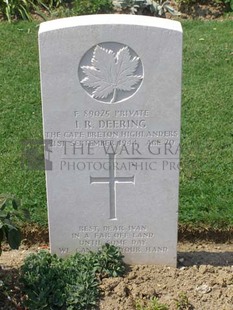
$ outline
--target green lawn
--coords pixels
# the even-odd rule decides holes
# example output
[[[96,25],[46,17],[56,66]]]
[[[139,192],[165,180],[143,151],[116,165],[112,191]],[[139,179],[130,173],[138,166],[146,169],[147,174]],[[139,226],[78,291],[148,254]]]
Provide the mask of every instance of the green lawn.
[[[182,21],[184,32],[183,90],[182,115],[182,146],[180,188],[180,223],[190,223],[196,226],[205,224],[223,228],[233,225],[233,95],[233,32],[232,21],[207,22],[197,21]],[[21,168],[22,139],[42,139],[42,126],[37,39],[38,24],[34,23],[21,22],[16,24],[0,23],[0,104],[1,123],[0,128],[0,144],[1,160],[0,173],[1,177],[0,188],[0,193],[8,193],[15,194],[30,209],[33,221],[43,225],[47,223],[45,184],[44,172],[26,170]]]
[[[182,115],[182,158],[181,163],[182,167],[180,181],[180,222],[204,223],[222,227],[233,224],[233,39],[233,32],[232,21],[216,22],[195,22],[191,21],[183,23],[184,31],[183,90]]]

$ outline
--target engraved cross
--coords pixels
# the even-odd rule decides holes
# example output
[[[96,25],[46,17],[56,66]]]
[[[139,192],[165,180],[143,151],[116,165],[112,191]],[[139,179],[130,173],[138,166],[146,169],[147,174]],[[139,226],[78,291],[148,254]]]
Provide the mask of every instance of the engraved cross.
[[[109,176],[107,177],[94,177],[90,176],[90,183],[93,184],[97,183],[98,184],[103,184],[108,183],[109,185],[109,191],[110,211],[110,219],[112,220],[116,220],[116,184],[119,183],[130,183],[134,184],[135,182],[135,178],[134,176],[128,177],[116,177],[115,160],[116,162],[115,154],[110,152],[109,157]]]

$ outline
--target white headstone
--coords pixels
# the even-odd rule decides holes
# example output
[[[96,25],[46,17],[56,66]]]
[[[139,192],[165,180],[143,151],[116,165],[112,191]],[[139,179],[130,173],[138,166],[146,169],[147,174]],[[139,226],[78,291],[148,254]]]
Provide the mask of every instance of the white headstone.
[[[179,22],[150,17],[123,15],[98,15],[76,17],[51,21],[41,24],[39,34],[42,99],[43,103],[44,137],[46,141],[46,161],[48,165],[46,173],[51,252],[62,256],[77,252],[94,251],[106,242],[120,247],[127,263],[176,265],[179,159],[181,82],[182,48],[182,30]]]

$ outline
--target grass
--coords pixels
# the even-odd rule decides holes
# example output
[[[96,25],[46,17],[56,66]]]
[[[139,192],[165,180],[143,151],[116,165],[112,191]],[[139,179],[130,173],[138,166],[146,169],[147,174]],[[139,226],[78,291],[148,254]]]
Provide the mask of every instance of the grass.
[[[233,224],[233,167],[232,163],[233,157],[233,119],[232,104],[233,100],[232,83],[233,61],[233,43],[231,38],[233,34],[232,21],[218,22],[192,22],[184,22],[184,48],[182,126],[182,164],[180,190],[180,223],[209,224],[215,227],[225,227]]]
[[[182,22],[184,30],[183,94],[182,111],[182,145],[180,187],[180,223],[191,224],[195,226],[204,225],[221,228],[233,226],[233,180],[232,149],[233,141],[232,82],[233,62],[232,21],[228,21],[186,21]],[[0,102],[1,123],[0,128],[0,145],[1,159],[0,174],[1,178],[0,187],[0,193],[10,193],[15,195],[30,209],[33,221],[43,225],[47,225],[47,219],[44,171],[33,171],[22,169],[21,163],[22,147],[22,140],[42,138],[42,124],[39,75],[37,36],[38,26],[36,22],[20,22],[12,25],[2,22],[0,26],[1,43],[0,48]]]
[[[37,37],[38,28],[36,23],[21,22],[16,24],[0,23],[0,35],[1,39],[0,52],[0,92],[1,96],[0,111],[1,118],[0,133],[0,148],[1,160],[0,173],[1,177],[0,188],[0,193],[11,193],[20,198],[23,204],[28,207],[31,211],[33,221],[43,224],[47,224],[45,189],[45,179],[43,171],[33,171],[22,169],[21,163],[23,148],[22,141],[29,139],[42,139],[42,123],[40,94]]]

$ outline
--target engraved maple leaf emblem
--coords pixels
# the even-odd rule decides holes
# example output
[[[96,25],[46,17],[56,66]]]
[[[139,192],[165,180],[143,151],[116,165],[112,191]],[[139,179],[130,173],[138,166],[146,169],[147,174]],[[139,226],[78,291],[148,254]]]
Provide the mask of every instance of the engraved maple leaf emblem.
[[[112,94],[110,102],[111,103],[115,102],[116,98],[116,91],[129,91],[134,90],[136,85],[141,81],[142,77],[141,75],[134,75],[134,74],[138,67],[139,63],[139,57],[132,57],[130,54],[129,48],[126,46],[122,48],[115,54],[111,49],[107,49],[97,45],[94,50],[93,55],[91,62],[92,66],[82,66],[81,68],[86,77],[81,81],[83,85],[90,88],[94,88],[92,93],[92,97],[101,99],[106,98]]]

